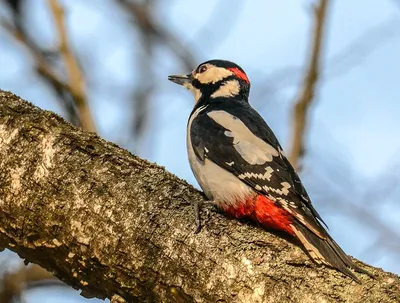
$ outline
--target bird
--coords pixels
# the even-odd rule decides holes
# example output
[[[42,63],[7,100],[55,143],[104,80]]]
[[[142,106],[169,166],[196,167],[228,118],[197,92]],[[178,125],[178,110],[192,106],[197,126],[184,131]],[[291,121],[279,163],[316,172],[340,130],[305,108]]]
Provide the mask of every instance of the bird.
[[[194,106],[188,119],[186,141],[188,157],[192,172],[206,196],[223,212],[236,219],[247,219],[266,229],[282,231],[296,239],[311,259],[319,265],[324,264],[336,269],[360,284],[359,278],[352,271],[369,274],[353,262],[328,233],[328,227],[314,207],[306,190],[301,181],[299,176],[287,158],[275,134],[262,117],[249,103],[250,81],[244,70],[235,63],[227,60],[214,59],[202,63],[189,74],[167,76],[169,80],[189,90],[194,95]],[[197,208],[197,217],[198,229],[200,225]]]

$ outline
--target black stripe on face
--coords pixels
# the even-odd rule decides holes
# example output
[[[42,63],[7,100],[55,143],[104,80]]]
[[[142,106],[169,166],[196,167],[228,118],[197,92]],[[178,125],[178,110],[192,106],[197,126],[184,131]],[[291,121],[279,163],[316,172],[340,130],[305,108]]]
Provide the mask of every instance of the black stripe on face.
[[[213,83],[203,84],[196,79],[193,80],[192,85],[196,88],[200,89],[201,92],[203,97],[208,98],[222,86],[226,82],[233,80],[238,80],[240,87],[240,91],[242,91],[243,86],[242,88],[243,81],[240,81],[235,75],[231,75],[215,83]]]

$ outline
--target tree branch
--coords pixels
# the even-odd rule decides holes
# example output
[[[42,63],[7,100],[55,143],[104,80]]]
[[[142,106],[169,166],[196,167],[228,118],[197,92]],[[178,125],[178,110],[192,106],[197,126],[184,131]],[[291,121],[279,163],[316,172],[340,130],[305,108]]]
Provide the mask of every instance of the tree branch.
[[[41,267],[33,264],[34,265],[26,266],[22,265],[19,269],[14,272],[10,273],[5,273],[0,280],[0,302],[4,303],[13,302],[13,300],[19,299],[23,291],[28,289],[32,289],[38,287],[44,287],[57,285],[66,286],[62,282],[57,279],[50,273]]]
[[[84,118],[89,115],[90,117],[90,112],[81,112],[83,108],[80,99],[82,95],[76,93],[75,90],[68,81],[65,81],[64,77],[58,72],[54,60],[56,54],[58,60],[58,52],[48,51],[38,46],[28,33],[26,29],[27,25],[25,19],[20,11],[13,14],[12,22],[8,21],[5,19],[0,21],[0,25],[7,32],[29,52],[34,61],[36,73],[45,81],[54,92],[58,98],[56,99],[62,107],[69,120],[74,123],[82,127],[89,127],[88,130],[93,130],[90,126],[90,122],[86,123],[86,121],[92,120]]]
[[[74,55],[68,44],[67,33],[64,21],[64,12],[57,0],[48,0],[49,6],[54,18],[60,41],[59,50],[64,59],[65,66],[69,80],[69,85],[70,91],[74,98],[80,117],[82,127],[87,131],[96,132],[95,125],[89,107],[87,103],[87,99],[84,87],[84,80],[81,71]]]
[[[318,5],[314,8],[315,20],[312,41],[312,49],[308,68],[303,82],[302,89],[297,102],[295,103],[295,107],[293,113],[292,145],[289,159],[294,167],[299,168],[299,161],[304,152],[304,140],[307,116],[308,111],[314,96],[315,88],[319,75],[319,64],[321,56],[321,49],[324,29],[326,12],[328,4],[328,0],[320,0]]]
[[[193,203],[203,201],[202,195],[190,185],[156,165],[138,158],[93,134],[74,127],[53,113],[41,110],[10,93],[0,91],[0,248],[10,248],[22,257],[47,269],[63,281],[82,292],[85,297],[112,298],[116,302],[260,302],[395,302],[400,296],[400,277],[369,266],[362,266],[377,276],[375,281],[364,275],[358,275],[363,283],[359,285],[334,270],[314,265],[298,247],[279,237],[254,226],[228,219],[207,206],[204,227],[200,234],[194,235],[194,222]]]
[[[129,12],[135,19],[137,23],[137,26],[143,34],[147,35],[156,41],[161,43],[171,50],[171,51],[182,63],[186,69],[191,70],[197,65],[197,63],[193,56],[191,52],[187,50],[188,46],[183,43],[172,33],[166,28],[161,26],[158,26],[149,10],[146,9],[146,4],[141,4],[137,1],[117,0],[118,3]]]

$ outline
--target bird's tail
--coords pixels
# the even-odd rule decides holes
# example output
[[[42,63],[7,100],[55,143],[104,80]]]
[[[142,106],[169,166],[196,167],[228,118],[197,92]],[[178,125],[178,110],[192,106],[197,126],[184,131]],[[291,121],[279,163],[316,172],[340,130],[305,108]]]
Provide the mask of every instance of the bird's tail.
[[[292,227],[294,233],[298,239],[299,239],[310,256],[317,264],[324,264],[335,268],[355,281],[359,283],[361,282],[350,269],[372,276],[371,274],[357,266],[350,258],[326,232],[326,238],[324,239],[316,235],[305,226],[300,223],[293,222]]]

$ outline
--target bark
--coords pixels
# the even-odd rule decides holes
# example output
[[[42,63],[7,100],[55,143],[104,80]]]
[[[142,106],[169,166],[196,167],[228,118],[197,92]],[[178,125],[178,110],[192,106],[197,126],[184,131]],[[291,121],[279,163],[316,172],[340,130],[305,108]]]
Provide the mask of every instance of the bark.
[[[0,248],[13,250],[26,260],[40,265],[74,288],[82,290],[82,295],[88,297],[124,299],[128,302],[371,302],[395,302],[400,296],[400,280],[398,276],[366,265],[361,266],[376,275],[375,281],[365,275],[358,275],[363,284],[357,284],[334,270],[314,265],[300,248],[279,236],[246,223],[227,218],[208,205],[203,206],[203,230],[195,235],[193,203],[204,201],[201,193],[160,166],[141,159],[93,134],[74,127],[55,114],[40,109],[8,92],[0,91]]]

